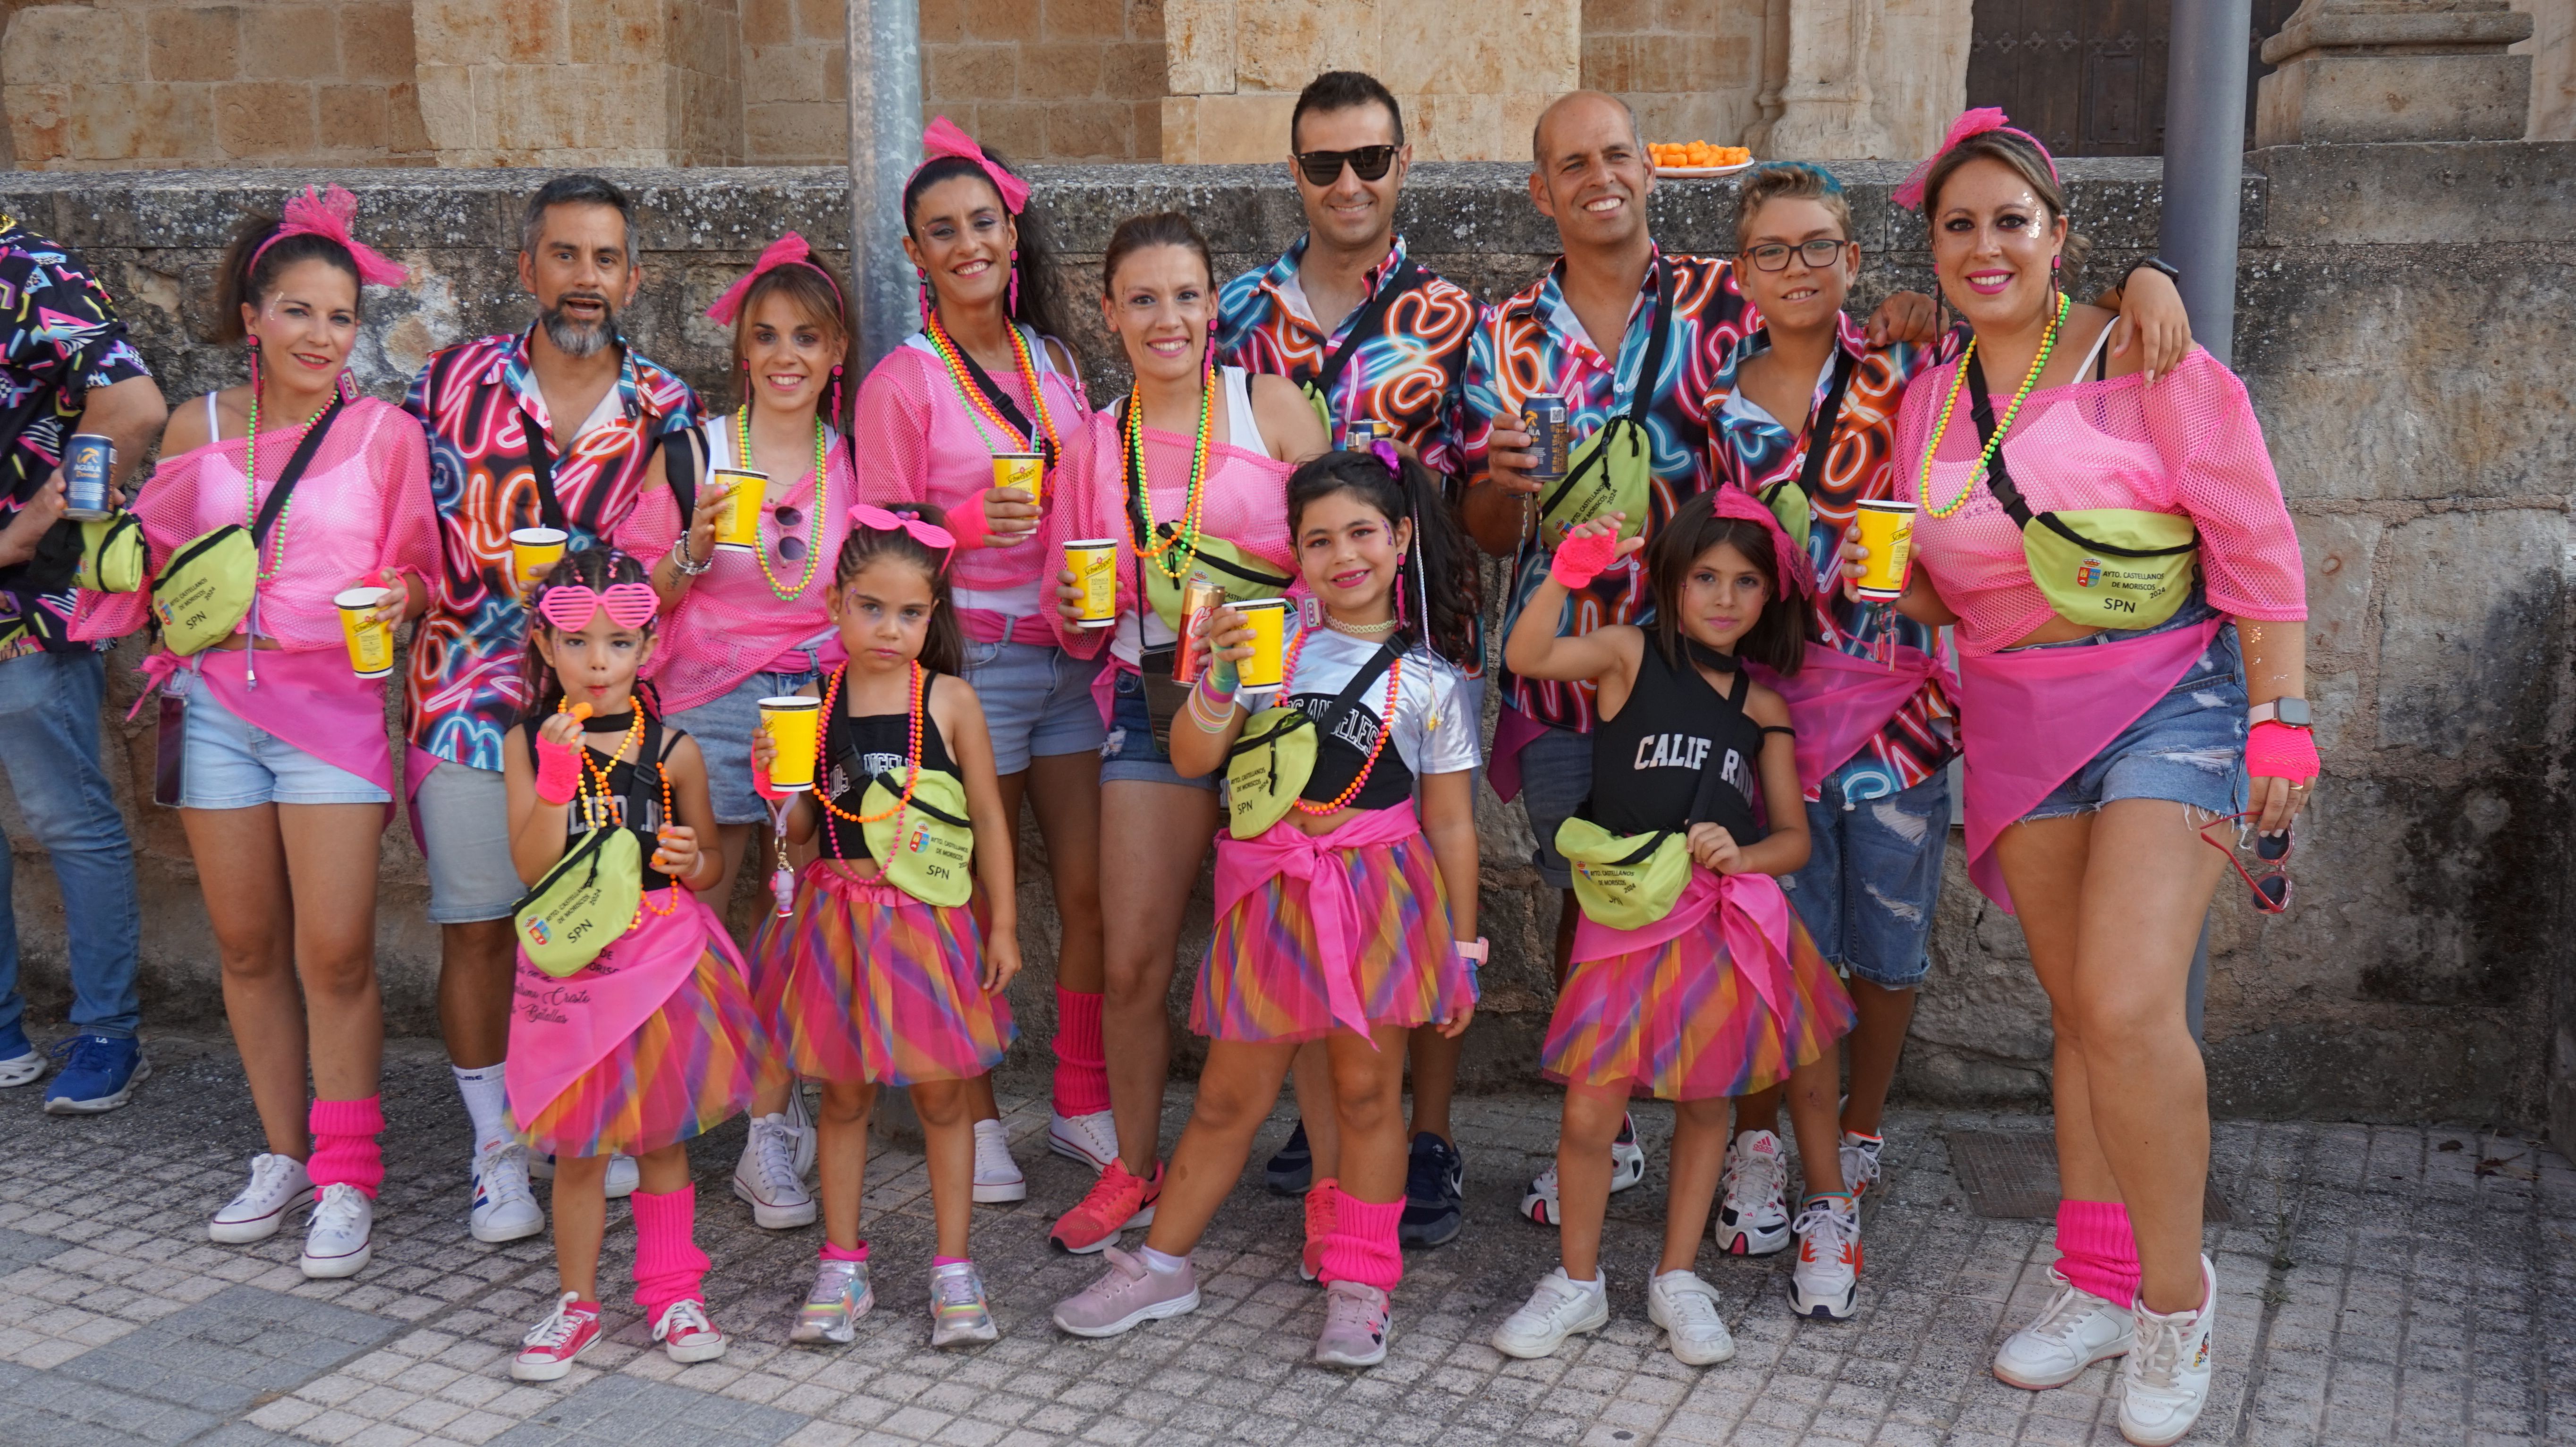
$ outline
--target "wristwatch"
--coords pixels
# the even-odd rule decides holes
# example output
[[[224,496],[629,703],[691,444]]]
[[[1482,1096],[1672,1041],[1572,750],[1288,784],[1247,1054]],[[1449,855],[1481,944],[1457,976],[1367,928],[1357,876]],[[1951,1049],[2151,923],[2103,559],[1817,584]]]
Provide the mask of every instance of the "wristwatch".
[[[1459,957],[1469,960],[1472,964],[1480,966],[1488,960],[1490,948],[1488,939],[1480,936],[1472,942],[1460,940],[1453,940],[1453,949]]]
[[[2304,730],[2312,727],[2309,702],[2302,697],[2285,696],[2271,702],[2253,706],[2247,714],[2249,727],[2269,722]]]
[[[2181,270],[2159,256],[2151,255],[2132,265],[2131,271],[2145,269],[2157,271],[2178,284],[2182,277]]]

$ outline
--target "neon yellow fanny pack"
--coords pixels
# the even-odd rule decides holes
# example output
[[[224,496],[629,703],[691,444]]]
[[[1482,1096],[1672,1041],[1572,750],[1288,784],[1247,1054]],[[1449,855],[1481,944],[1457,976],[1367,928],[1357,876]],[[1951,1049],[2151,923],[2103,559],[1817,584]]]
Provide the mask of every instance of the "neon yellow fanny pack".
[[[110,518],[79,523],[83,547],[75,572],[76,586],[104,593],[131,593],[140,590],[151,573],[148,543],[139,520],[131,512],[121,512]]]
[[[519,945],[536,969],[553,978],[565,978],[588,966],[633,924],[642,901],[642,855],[636,832],[621,826],[589,830],[522,898],[512,917]]]
[[[1684,836],[1681,831],[1660,831],[1639,835],[1613,835],[1593,821],[1570,816],[1562,823],[1554,839],[1555,850],[1570,862],[1576,903],[1588,919],[1613,929],[1638,929],[1661,919],[1670,912],[1688,883],[1692,866]]]
[[[963,783],[954,772],[926,768],[919,771],[908,806],[903,804],[903,783],[888,772],[877,773],[862,796],[861,814],[872,817],[861,825],[867,847],[886,881],[925,903],[946,908],[967,904],[973,893],[972,855],[974,840]]]

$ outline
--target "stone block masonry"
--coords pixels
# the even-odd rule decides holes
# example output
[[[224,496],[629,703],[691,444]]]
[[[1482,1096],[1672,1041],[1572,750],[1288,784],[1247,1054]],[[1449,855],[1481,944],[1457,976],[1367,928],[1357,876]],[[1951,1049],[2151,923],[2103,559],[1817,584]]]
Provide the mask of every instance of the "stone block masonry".
[[[2237,352],[2307,548],[2314,622],[2310,668],[2328,776],[2294,855],[2298,898],[2282,918],[2255,915],[2230,885],[2215,916],[2207,1040],[2214,1105],[2221,1113],[2550,1123],[2576,1139],[2576,970],[2569,947],[2570,537],[2569,359],[2576,344],[2576,144],[2521,142],[2280,148],[2248,155]],[[271,202],[302,174],[168,172],[106,178],[5,177],[0,205],[84,251],[120,298],[173,399],[239,379],[235,353],[196,342],[220,240],[244,200]],[[367,389],[391,397],[432,347],[527,320],[509,253],[527,172],[387,170],[340,175],[364,197],[367,237],[418,272],[414,287],[372,296],[356,370]],[[725,335],[698,313],[784,227],[829,242],[845,226],[845,180],[837,170],[625,172],[640,202],[646,295],[626,320],[638,343],[725,402]],[[2050,1032],[2014,926],[1952,871],[1901,1090],[1954,1103],[2045,1098]],[[1060,237],[1077,341],[1097,402],[1124,383],[1088,304],[1108,230],[1124,214],[1176,206],[1200,217],[1229,271],[1265,262],[1297,234],[1295,197],[1264,167],[1044,166],[1033,175]],[[1521,811],[1484,797],[1484,913],[1496,950],[1466,1070],[1478,1088],[1527,1084],[1550,998],[1547,958],[1558,902],[1537,886]],[[1402,219],[1415,255],[1490,299],[1509,294],[1547,262],[1554,233],[1527,205],[1520,165],[1424,164],[1407,190]],[[216,1016],[217,976],[184,843],[173,814],[134,804],[147,903],[146,974],[152,1019]],[[378,955],[397,1028],[429,1032],[437,946],[407,830],[388,832]],[[2155,161],[2068,161],[2078,227],[2097,242],[2096,280],[2152,249],[2158,225]],[[1862,302],[1931,284],[1920,221],[1887,201],[1901,165],[1842,165],[1867,261]],[[21,854],[17,900],[40,1015],[61,1001],[60,905],[22,823],[0,805]],[[1721,250],[1731,243],[1735,190],[1717,182],[1664,185],[1652,199],[1657,235],[1675,249]],[[1016,1072],[1044,1069],[1053,940],[1041,877],[1021,900],[1032,943]],[[148,798],[149,727],[122,724],[139,644],[119,653],[107,735],[121,789]],[[1205,937],[1204,901],[1183,944],[1189,960]],[[743,923],[763,882],[745,879]]]

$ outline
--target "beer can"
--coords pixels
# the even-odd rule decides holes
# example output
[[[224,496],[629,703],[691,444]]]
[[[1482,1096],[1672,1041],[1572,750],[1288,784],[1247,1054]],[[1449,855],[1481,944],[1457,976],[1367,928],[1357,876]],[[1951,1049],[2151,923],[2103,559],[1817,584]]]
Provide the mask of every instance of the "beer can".
[[[1537,394],[1525,399],[1521,407],[1523,428],[1531,438],[1530,446],[1533,462],[1527,474],[1534,481],[1547,482],[1559,480],[1564,476],[1572,446],[1570,414],[1566,401],[1557,395]]]
[[[1858,501],[1854,523],[1857,541],[1868,551],[1862,576],[1856,580],[1855,591],[1862,600],[1887,603],[1904,595],[1910,568],[1911,537],[1917,513],[1916,503],[1888,498]]]
[[[101,520],[111,516],[110,483],[115,453],[113,441],[104,435],[78,434],[68,440],[61,465],[67,489],[64,516],[81,521]]]
[[[1394,440],[1395,430],[1392,424],[1382,419],[1363,417],[1352,419],[1345,427],[1345,450],[1364,450],[1377,440]]]
[[[1083,599],[1079,611],[1078,626],[1088,629],[1113,627],[1116,622],[1116,579],[1118,543],[1115,539],[1068,541],[1064,546],[1067,567],[1083,590]]]
[[[1174,680],[1184,684],[1194,683],[1198,677],[1200,655],[1192,644],[1207,618],[1226,602],[1222,587],[1195,573],[1184,587],[1181,617],[1180,644],[1174,664]]]

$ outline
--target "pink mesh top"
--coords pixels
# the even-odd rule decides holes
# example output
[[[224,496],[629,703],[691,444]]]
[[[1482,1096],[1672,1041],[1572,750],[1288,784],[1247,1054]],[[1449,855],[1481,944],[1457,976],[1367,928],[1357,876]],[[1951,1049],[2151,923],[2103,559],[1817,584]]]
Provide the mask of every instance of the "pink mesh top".
[[[826,492],[821,509],[820,548],[802,591],[783,601],[778,595],[806,575],[807,556],[789,562],[780,552],[782,542],[792,538],[803,548],[814,536],[815,478],[810,466],[784,491],[773,471],[760,522],[761,553],[717,548],[707,573],[697,578],[663,628],[663,636],[644,674],[655,683],[665,713],[692,708],[720,697],[788,652],[821,639],[839,650],[826,602],[856,493],[847,448],[838,433],[827,438]],[[668,552],[682,531],[676,498],[668,487],[649,488],[613,535],[615,545],[650,563]],[[710,469],[735,466],[736,434],[730,413],[707,424]],[[777,515],[781,506],[800,516],[796,526],[782,528]],[[780,671],[804,671],[800,661]]]
[[[2290,622],[2307,617],[2300,549],[2258,423],[2240,379],[2197,346],[2174,371],[2150,387],[2137,375],[2037,390],[2028,397],[2002,444],[2011,477],[2034,511],[2125,508],[2189,515],[2200,531],[2200,574],[2209,603],[2222,614]],[[1948,519],[1933,518],[1928,501],[1916,524],[1913,549],[1945,603],[1959,615],[1957,639],[1967,654],[1985,654],[2015,643],[2055,616],[2027,569],[2020,531],[1981,480],[1963,510]],[[1908,389],[1896,429],[1897,497],[1922,501],[1922,458],[1957,366],[1954,361],[1919,375]],[[1966,481],[1982,447],[1964,387],[1931,470],[1932,502],[1947,503]]]
[[[427,443],[418,421],[393,404],[362,396],[344,406],[299,482],[260,556],[264,570],[282,542],[285,562],[276,577],[258,585],[257,630],[290,651],[345,648],[334,597],[379,569],[408,570],[433,579],[441,566],[441,542],[429,482]],[[191,540],[223,524],[247,524],[255,506],[246,500],[243,474],[244,440],[232,438],[163,459],[132,502],[157,567]],[[141,629],[148,618],[149,592],[110,594],[82,591],[75,614],[73,637],[106,641]],[[261,431],[259,500],[265,501],[295,448],[298,427],[286,426]]]
[[[992,453],[1022,449],[1022,440],[983,416],[958,389],[925,337],[918,333],[878,362],[859,391],[854,426],[863,443],[860,499],[883,506],[910,501],[953,510],[993,486]],[[972,549],[955,563],[953,592],[970,641],[1051,641],[1052,580],[1059,565],[1042,534],[1015,544]],[[1024,330],[1051,418],[1069,454],[1091,411],[1078,377],[1053,369],[1043,338]],[[1015,369],[987,374],[1034,423],[1030,400]]]

